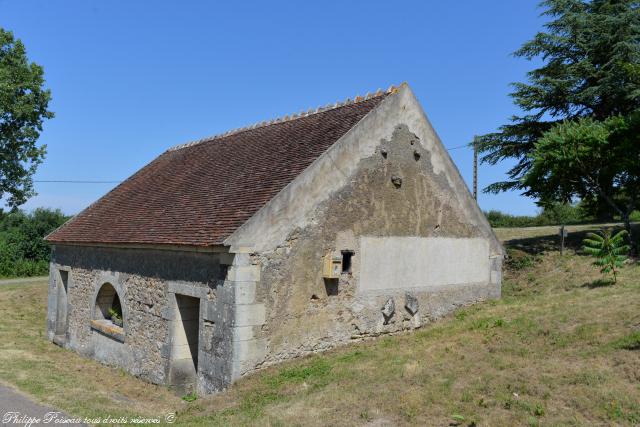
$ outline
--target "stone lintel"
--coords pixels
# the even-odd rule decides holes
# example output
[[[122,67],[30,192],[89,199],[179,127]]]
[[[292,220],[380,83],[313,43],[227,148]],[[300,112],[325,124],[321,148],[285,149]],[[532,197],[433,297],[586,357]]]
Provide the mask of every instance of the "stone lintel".
[[[189,282],[173,281],[168,281],[167,284],[167,291],[170,293],[180,294],[197,298],[206,298],[209,287],[205,285],[195,285]]]

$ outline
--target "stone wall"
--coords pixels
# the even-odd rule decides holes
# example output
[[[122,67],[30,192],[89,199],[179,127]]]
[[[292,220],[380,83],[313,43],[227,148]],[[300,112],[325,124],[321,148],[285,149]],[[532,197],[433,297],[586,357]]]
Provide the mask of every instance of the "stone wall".
[[[151,249],[135,249],[58,245],[53,248],[50,278],[48,325],[48,338],[70,349],[108,364],[119,366],[131,373],[152,382],[171,385],[179,374],[171,362],[172,324],[176,317],[176,293],[197,298],[200,302],[199,317],[199,332],[198,377],[194,384],[201,393],[223,389],[231,380],[232,339],[230,325],[233,315],[234,294],[232,284],[225,282],[226,266],[233,264],[233,257],[226,253],[198,252]],[[117,291],[122,307],[124,323],[124,343],[91,327],[95,300],[99,289],[105,283],[110,283]],[[67,287],[67,327],[64,336],[55,333],[58,311],[57,302],[61,279],[60,271],[68,272]]]

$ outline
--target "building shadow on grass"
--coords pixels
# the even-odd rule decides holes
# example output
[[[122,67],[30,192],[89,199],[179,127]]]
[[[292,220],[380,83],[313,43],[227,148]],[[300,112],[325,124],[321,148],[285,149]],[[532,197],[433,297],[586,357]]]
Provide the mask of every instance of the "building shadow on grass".
[[[615,284],[613,280],[611,279],[596,279],[596,280],[589,282],[585,283],[580,287],[592,289],[597,288],[613,286]]]
[[[530,255],[537,255],[543,252],[556,251],[560,251],[560,237],[558,232],[556,234],[517,239],[508,240],[504,242],[505,247],[518,250],[526,253]],[[583,241],[589,233],[601,230],[603,228],[595,225],[593,228],[577,231],[569,232],[565,240],[565,249],[574,251],[579,255],[585,255],[582,251]],[[637,240],[640,233],[640,224],[633,224],[632,231]],[[622,229],[622,226],[612,227],[615,233]]]

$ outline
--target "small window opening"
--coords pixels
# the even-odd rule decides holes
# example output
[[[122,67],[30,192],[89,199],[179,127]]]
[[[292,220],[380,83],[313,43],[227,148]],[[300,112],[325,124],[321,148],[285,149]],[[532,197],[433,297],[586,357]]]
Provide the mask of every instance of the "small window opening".
[[[121,301],[114,287],[110,283],[105,283],[101,288],[96,299],[95,318],[99,320],[102,319],[107,320],[117,326],[122,327],[123,325],[123,319]]]
[[[91,323],[91,328],[101,334],[120,342],[124,342],[124,319],[121,302],[118,294],[113,285],[105,282],[100,289],[96,298],[93,316]]]
[[[339,294],[338,285],[339,280],[337,278],[335,279],[329,279],[325,278],[324,280],[325,288],[327,296],[336,296]]]
[[[116,295],[112,305],[108,311],[108,314],[111,321],[118,326],[122,327],[123,325],[122,313],[122,309],[120,301],[116,293]]]
[[[342,273],[351,273],[352,271],[352,258],[354,254],[354,251],[349,250],[345,250],[343,251],[342,252]]]
[[[68,280],[69,272],[66,270],[59,270],[61,281],[61,283],[63,287],[65,292],[67,292],[68,288]]]

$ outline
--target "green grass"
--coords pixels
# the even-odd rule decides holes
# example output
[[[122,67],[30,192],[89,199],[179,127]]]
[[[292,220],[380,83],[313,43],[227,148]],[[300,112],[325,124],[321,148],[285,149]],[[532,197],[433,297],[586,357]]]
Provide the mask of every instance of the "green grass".
[[[309,425],[495,425],[640,425],[640,269],[633,264],[623,268],[617,285],[605,283],[588,258],[576,254],[580,236],[570,237],[568,253],[561,257],[554,248],[555,236],[541,235],[539,229],[504,232],[515,236],[506,245],[525,261],[509,262],[504,276],[503,299],[466,307],[415,332],[372,340],[268,368],[233,385],[227,392],[186,402],[168,392],[165,388],[151,385],[47,343],[44,338],[45,284],[0,287],[0,379],[51,405],[80,416],[123,415],[157,416],[177,411],[177,424],[210,426],[243,425],[270,426]],[[572,232],[583,233],[585,226]]]
[[[613,343],[615,348],[629,350],[640,350],[640,330],[639,330],[622,337]]]

